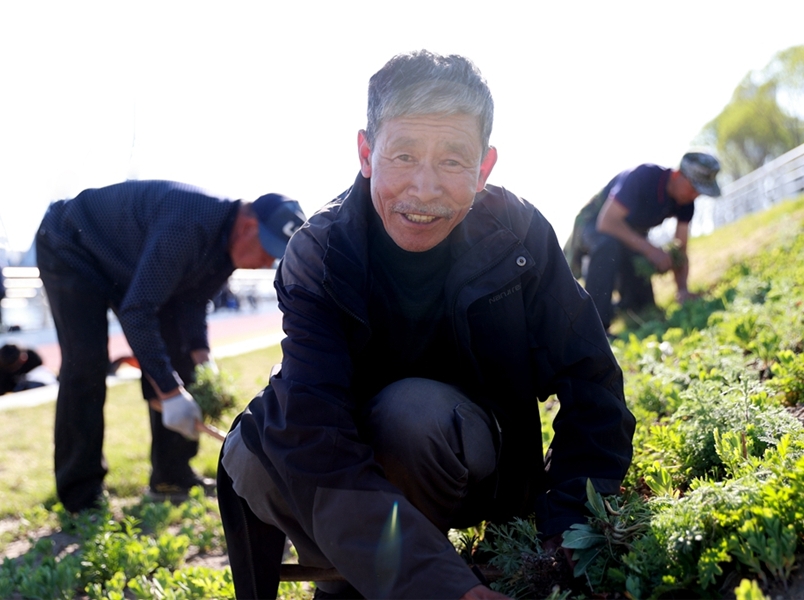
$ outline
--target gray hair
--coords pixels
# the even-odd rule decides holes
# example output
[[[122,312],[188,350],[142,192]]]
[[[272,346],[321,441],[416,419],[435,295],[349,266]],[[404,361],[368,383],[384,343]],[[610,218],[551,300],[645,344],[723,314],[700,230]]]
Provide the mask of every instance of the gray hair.
[[[468,59],[459,55],[444,56],[425,50],[395,55],[369,80],[366,136],[370,145],[374,144],[380,126],[387,120],[402,116],[440,114],[448,115],[465,114],[477,117],[484,155],[488,149],[493,119],[493,100],[488,85],[477,67]]]

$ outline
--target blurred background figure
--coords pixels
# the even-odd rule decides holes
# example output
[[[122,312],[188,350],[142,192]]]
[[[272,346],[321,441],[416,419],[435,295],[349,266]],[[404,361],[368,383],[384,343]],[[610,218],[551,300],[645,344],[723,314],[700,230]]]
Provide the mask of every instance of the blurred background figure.
[[[16,392],[57,383],[57,378],[51,370],[44,366],[41,356],[34,349],[21,348],[15,344],[5,344],[0,349],[0,394],[5,394],[11,392]]]
[[[58,335],[61,354],[55,428],[55,472],[58,497],[70,513],[99,506],[104,499],[103,484],[108,469],[103,453],[104,422],[103,416],[108,368],[108,309],[114,312],[143,374],[143,397],[148,400],[152,435],[150,488],[148,495],[155,500],[182,500],[193,486],[211,487],[215,483],[196,474],[189,464],[198,451],[198,428],[203,414],[186,387],[194,381],[196,365],[212,364],[207,329],[207,306],[235,269],[269,268],[283,254],[289,237],[305,222],[299,203],[279,194],[266,194],[251,202],[218,197],[190,185],[175,182],[132,180],[106,187],[85,190],[74,198],[51,203],[36,236],[37,262]]]
[[[609,329],[615,308],[612,304],[613,290],[619,291],[620,300],[616,308],[620,310],[640,311],[656,307],[649,272],[663,273],[672,270],[677,288],[676,298],[681,304],[694,296],[687,289],[688,270],[687,245],[690,224],[695,210],[694,201],[701,194],[717,198],[721,193],[716,178],[721,165],[713,155],[703,152],[686,152],[676,170],[652,164],[643,164],[618,174],[582,208],[575,220],[573,232],[563,249],[574,275],[585,279],[585,288],[593,299],[605,328]],[[677,223],[673,246],[667,249],[655,246],[648,239],[648,230],[675,216]],[[588,271],[582,274],[582,258],[588,256]],[[638,268],[641,256],[649,274]]]

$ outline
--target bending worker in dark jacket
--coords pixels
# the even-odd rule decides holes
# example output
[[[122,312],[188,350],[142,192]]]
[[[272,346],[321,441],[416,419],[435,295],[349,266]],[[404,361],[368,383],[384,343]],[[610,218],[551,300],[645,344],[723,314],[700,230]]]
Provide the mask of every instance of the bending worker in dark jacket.
[[[302,565],[335,568],[349,582],[321,582],[315,597],[420,598],[500,598],[482,585],[445,536],[447,529],[537,514],[540,531],[557,546],[569,525],[584,520],[585,485],[589,477],[601,493],[616,493],[631,460],[634,420],[624,402],[621,374],[590,298],[572,277],[551,227],[533,206],[504,189],[485,184],[498,156],[489,142],[494,104],[484,79],[467,58],[420,52],[394,57],[369,82],[368,128],[357,135],[360,172],[351,188],[315,215],[291,240],[275,282],[286,334],[281,368],[264,391],[253,400],[227,438],[219,471],[218,492],[237,595],[246,598],[275,595],[276,567],[285,533],[294,542]],[[544,460],[538,403],[555,394],[561,399],[550,456]]]
[[[701,152],[688,152],[683,156],[678,169],[671,169],[652,164],[643,164],[618,174],[595,196],[584,207],[576,218],[572,234],[565,246],[565,253],[575,276],[582,277],[582,256],[590,256],[584,286],[595,302],[605,329],[609,328],[613,316],[612,293],[616,288],[620,295],[619,309],[638,311],[655,305],[650,277],[639,273],[633,258],[643,256],[660,273],[672,270],[675,278],[678,302],[683,303],[694,296],[687,289],[688,270],[687,245],[690,223],[694,213],[694,200],[702,193],[716,198],[721,193],[715,178],[721,167],[714,156]],[[675,261],[669,252],[652,244],[647,238],[649,230],[671,217],[676,217],[675,244],[677,251]]]
[[[152,436],[150,489],[155,498],[179,497],[201,481],[188,464],[198,448],[196,425],[201,416],[199,407],[184,387],[192,381],[195,365],[211,361],[206,326],[206,305],[236,268],[267,268],[282,254],[290,234],[304,221],[298,203],[276,194],[264,195],[251,204],[210,196],[188,185],[163,181],[131,181],[103,188],[86,190],[73,199],[51,203],[35,238],[38,264],[56,326],[62,356],[55,428],[55,463],[57,494],[67,510],[76,512],[99,505],[107,468],[102,452],[104,422],[105,378],[109,363],[107,309],[115,311],[128,342],[143,371],[143,397],[161,401],[162,415],[150,408]]]

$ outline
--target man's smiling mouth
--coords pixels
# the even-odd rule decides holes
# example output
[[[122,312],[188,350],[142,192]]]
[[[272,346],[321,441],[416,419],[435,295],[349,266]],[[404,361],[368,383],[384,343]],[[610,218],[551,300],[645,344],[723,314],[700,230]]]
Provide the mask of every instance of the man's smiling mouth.
[[[421,223],[423,224],[430,223],[437,219],[438,217],[431,215],[425,215],[408,213],[404,213],[405,218],[415,223]]]

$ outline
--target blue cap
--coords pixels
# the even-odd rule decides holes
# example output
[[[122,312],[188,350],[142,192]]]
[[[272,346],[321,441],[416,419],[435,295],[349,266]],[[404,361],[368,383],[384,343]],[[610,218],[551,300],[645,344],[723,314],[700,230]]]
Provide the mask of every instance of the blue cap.
[[[251,206],[257,217],[259,225],[259,236],[262,247],[268,254],[278,259],[284,255],[286,246],[291,236],[306,220],[303,212],[298,202],[290,199],[280,194],[271,193],[262,196],[253,202]]]

